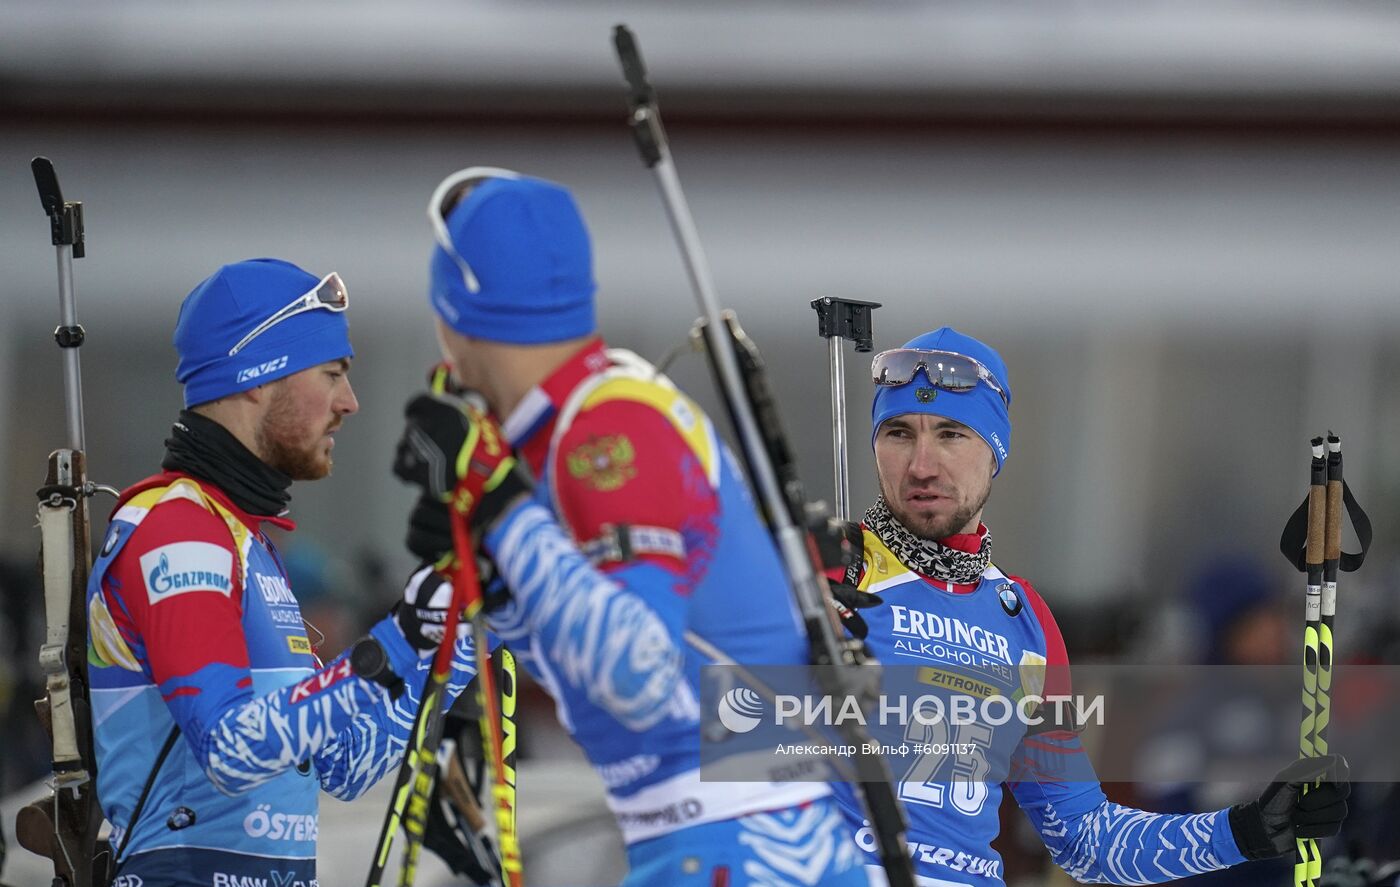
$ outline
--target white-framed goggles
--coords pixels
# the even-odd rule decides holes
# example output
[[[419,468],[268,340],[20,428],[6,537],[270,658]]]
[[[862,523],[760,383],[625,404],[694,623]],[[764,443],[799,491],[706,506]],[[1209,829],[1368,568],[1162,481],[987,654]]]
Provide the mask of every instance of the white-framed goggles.
[[[337,272],[331,272],[321,279],[314,288],[294,299],[253,328],[228,351],[228,357],[235,356],[256,338],[274,326],[298,314],[314,310],[327,310],[339,313],[348,309],[348,290]]]
[[[429,200],[427,212],[437,244],[459,265],[467,289],[473,294],[481,292],[480,284],[469,264],[460,254],[452,240],[446,224],[447,215],[461,198],[464,192],[481,181],[495,178],[522,179],[521,173],[501,168],[478,166],[463,169],[449,175],[436,187]]]
[[[1003,386],[993,373],[982,363],[974,358],[955,352],[921,349],[901,348],[880,352],[872,359],[872,380],[875,385],[896,386],[909,383],[920,369],[924,370],[930,381],[935,387],[954,392],[964,392],[974,389],[980,383],[985,383],[1000,395],[1004,403],[1009,406],[1009,399]]]

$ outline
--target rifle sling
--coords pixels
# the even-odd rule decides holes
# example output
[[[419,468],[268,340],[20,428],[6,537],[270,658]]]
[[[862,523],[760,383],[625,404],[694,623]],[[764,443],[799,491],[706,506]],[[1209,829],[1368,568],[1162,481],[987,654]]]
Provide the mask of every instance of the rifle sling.
[[[139,821],[155,781],[165,761],[171,752],[180,733],[180,728],[177,723],[171,728],[138,798],[129,823],[115,854],[114,861],[119,867],[128,843]]]

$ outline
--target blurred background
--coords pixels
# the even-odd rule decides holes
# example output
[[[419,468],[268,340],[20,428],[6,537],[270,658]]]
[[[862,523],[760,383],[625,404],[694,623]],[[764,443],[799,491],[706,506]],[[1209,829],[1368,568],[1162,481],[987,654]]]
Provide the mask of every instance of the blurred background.
[[[33,492],[64,433],[54,253],[27,163],[37,153],[53,159],[67,197],[85,202],[88,255],[76,263],[90,477],[121,488],[156,470],[164,437],[181,404],[170,339],[180,299],[220,264],[260,255],[290,259],[318,275],[337,269],[350,286],[358,414],[338,439],[335,477],[293,489],[298,532],[285,541],[306,613],[335,652],[392,602],[411,563],[400,542],[411,496],[388,472],[402,404],[436,356],[426,299],[427,197],[442,176],[465,165],[504,165],[572,187],[592,228],[603,334],[655,361],[682,341],[696,313],[655,189],[632,144],[609,30],[626,20],[639,36],[720,292],[764,350],[811,496],[831,498],[828,356],[808,302],[823,295],[874,300],[877,351],[947,323],[999,347],[1010,368],[1015,436],[986,515],[1000,566],[1029,577],[1055,610],[1074,661],[1200,662],[1217,653],[1239,615],[1267,614],[1249,654],[1296,658],[1302,580],[1276,554],[1281,525],[1306,492],[1308,439],[1331,427],[1345,440],[1348,478],[1378,529],[1366,570],[1344,580],[1339,652],[1396,662],[1399,569],[1393,544],[1400,494],[1400,7],[1256,0],[1022,3],[571,2],[28,3],[0,1],[0,422],[0,632],[1,794],[12,793],[46,769],[31,714],[42,613],[34,581]],[[867,355],[847,355],[853,502],[868,503],[876,492],[869,443]],[[1009,877],[1039,885],[1045,854],[1015,813],[1004,837]],[[1208,588],[1222,561],[1258,576],[1259,598],[1224,607]],[[551,767],[569,754],[543,702],[524,751]],[[670,374],[713,413],[717,404],[702,360],[685,355]],[[597,788],[590,772],[551,771],[562,792]]]

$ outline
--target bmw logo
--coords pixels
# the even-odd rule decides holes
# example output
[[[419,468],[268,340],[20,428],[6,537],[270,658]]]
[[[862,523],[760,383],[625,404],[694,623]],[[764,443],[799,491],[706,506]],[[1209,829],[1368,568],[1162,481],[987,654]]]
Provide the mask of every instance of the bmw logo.
[[[1018,615],[1022,608],[1023,604],[1013,585],[1009,583],[1003,583],[998,586],[998,596],[1004,610],[1009,616],[1014,617]]]

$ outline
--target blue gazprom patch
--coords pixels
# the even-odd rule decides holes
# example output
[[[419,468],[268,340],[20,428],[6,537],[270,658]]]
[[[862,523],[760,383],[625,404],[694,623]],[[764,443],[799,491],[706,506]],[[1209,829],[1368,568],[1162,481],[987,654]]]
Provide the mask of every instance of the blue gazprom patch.
[[[201,591],[211,591],[230,596],[232,589],[232,553],[222,546],[207,542],[189,541],[159,547],[141,556],[140,564],[150,602],[154,604],[180,594]]]

